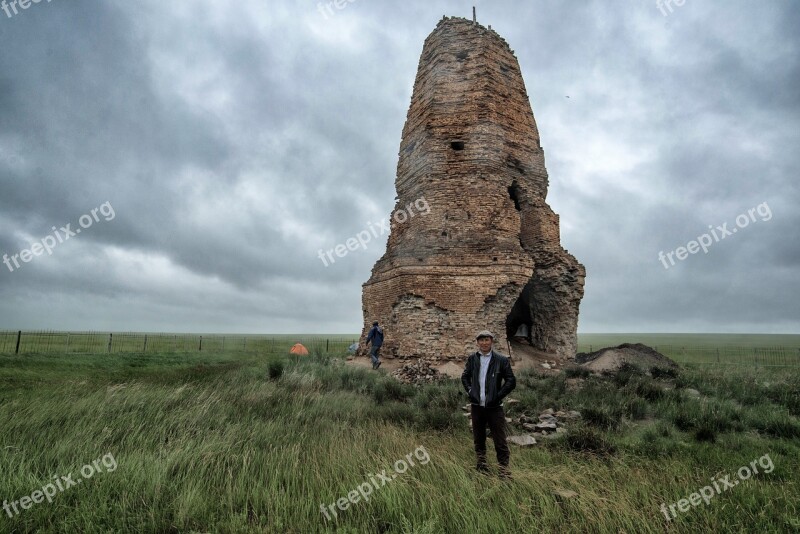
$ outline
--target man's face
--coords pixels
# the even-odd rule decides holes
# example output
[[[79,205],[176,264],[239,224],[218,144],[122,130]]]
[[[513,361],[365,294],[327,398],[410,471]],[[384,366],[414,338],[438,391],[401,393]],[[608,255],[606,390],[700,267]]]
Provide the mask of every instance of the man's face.
[[[483,353],[487,353],[492,349],[493,340],[491,337],[482,337],[477,339],[477,343],[481,352]]]

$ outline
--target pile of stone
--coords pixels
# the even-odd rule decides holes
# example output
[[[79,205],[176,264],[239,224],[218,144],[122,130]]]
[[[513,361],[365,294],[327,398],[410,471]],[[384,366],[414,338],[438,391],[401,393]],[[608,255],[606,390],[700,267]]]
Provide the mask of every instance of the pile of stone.
[[[520,416],[514,423],[519,427],[529,432],[529,434],[515,435],[508,438],[510,442],[522,446],[529,446],[536,443],[536,438],[550,438],[567,431],[565,425],[565,421],[577,419],[581,417],[580,412],[574,410],[566,411],[554,411],[551,407],[541,413],[535,419],[525,415]]]
[[[438,360],[422,358],[408,363],[407,363],[393,372],[392,375],[402,382],[416,384],[432,383],[449,378],[432,365],[438,364]]]

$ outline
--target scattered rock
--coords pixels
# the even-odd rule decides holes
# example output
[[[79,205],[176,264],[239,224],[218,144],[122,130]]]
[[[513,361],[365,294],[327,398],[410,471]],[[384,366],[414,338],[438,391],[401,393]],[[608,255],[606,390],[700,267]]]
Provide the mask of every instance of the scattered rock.
[[[528,447],[536,444],[535,438],[529,435],[515,435],[508,438],[509,442],[522,447]]]
[[[404,365],[392,373],[393,376],[402,382],[416,384],[431,383],[448,379],[448,377],[432,366],[438,364],[438,360],[432,359],[421,358],[418,360],[409,362]]]
[[[692,388],[688,388],[684,389],[685,393],[693,397],[700,397],[701,393],[697,390]]]
[[[572,499],[579,495],[574,491],[560,488],[556,488],[554,491],[554,495],[558,501],[562,501]]]
[[[555,431],[557,427],[557,423],[544,423],[544,422],[535,425],[535,430],[545,432]]]

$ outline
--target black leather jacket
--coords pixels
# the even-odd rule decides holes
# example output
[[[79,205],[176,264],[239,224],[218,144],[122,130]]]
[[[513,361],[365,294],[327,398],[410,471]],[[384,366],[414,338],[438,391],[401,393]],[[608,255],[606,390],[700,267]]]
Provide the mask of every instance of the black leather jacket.
[[[486,376],[485,407],[492,407],[501,406],[502,400],[516,387],[516,381],[508,357],[493,350]],[[476,352],[468,357],[464,371],[461,377],[462,384],[472,404],[480,405],[480,386],[479,382],[480,370],[480,353]]]

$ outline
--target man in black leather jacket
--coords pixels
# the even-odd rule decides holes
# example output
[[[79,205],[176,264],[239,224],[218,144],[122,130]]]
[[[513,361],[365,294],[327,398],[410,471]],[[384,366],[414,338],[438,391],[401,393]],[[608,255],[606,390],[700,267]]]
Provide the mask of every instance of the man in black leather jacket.
[[[471,413],[474,444],[477,457],[477,468],[479,472],[488,472],[486,461],[486,426],[490,428],[500,470],[500,477],[510,478],[509,464],[510,454],[506,439],[506,424],[502,401],[515,387],[516,381],[508,358],[492,349],[493,339],[491,332],[484,330],[479,333],[476,338],[479,350],[468,357],[461,381],[471,403]]]

